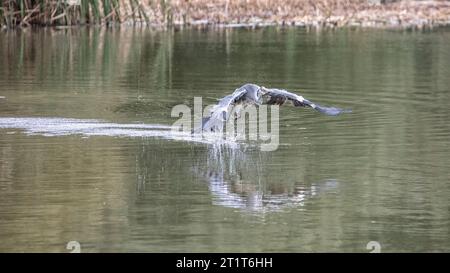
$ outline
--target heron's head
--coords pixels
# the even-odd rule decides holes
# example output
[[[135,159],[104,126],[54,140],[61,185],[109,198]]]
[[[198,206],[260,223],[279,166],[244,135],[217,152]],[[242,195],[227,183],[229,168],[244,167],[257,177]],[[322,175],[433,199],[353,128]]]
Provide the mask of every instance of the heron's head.
[[[261,87],[257,85],[253,84],[247,84],[243,86],[247,91],[246,97],[249,99],[254,101],[258,103],[261,101],[261,93],[260,91]]]

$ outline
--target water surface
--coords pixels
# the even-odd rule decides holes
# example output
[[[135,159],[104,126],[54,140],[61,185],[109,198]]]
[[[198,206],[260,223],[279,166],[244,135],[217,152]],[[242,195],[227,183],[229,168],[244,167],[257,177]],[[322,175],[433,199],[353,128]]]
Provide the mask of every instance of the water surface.
[[[265,28],[261,29],[186,30],[171,32],[157,32],[146,29],[48,29],[0,32],[0,229],[0,251],[39,251],[66,252],[67,241],[79,241],[83,252],[142,251],[146,252],[189,251],[222,252],[226,251],[365,252],[368,241],[379,241],[383,251],[450,251],[449,161],[450,111],[450,31],[444,28],[425,32],[373,30],[308,31],[304,29]],[[176,120],[170,116],[171,107],[181,103],[192,105],[194,96],[202,96],[205,104],[210,104],[246,82],[292,90],[315,102],[353,109],[353,113],[335,117],[324,116],[307,109],[282,108],[280,112],[280,147],[274,152],[262,152],[257,145],[225,145],[218,143],[189,141],[181,136],[167,137],[169,126]]]

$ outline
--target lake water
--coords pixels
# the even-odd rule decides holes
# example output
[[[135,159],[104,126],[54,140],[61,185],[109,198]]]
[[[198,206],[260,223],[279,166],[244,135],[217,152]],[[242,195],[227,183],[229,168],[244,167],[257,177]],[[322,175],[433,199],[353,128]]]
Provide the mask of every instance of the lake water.
[[[298,28],[191,30],[161,32],[144,29],[68,28],[0,32],[0,252],[34,252],[38,251],[67,252],[66,243],[78,240],[82,252],[325,252],[370,252],[365,247],[370,240],[379,242],[382,252],[450,251],[450,121],[450,28],[426,31],[376,30],[338,30],[310,31]],[[192,141],[182,136],[170,136],[169,128],[177,119],[170,116],[172,106],[179,104],[193,105],[193,96],[202,96],[204,104],[210,104],[247,82],[294,91],[315,102],[352,109],[353,113],[334,117],[325,116],[306,108],[280,107],[280,144],[277,150],[265,153],[254,143],[216,143],[209,141]]]

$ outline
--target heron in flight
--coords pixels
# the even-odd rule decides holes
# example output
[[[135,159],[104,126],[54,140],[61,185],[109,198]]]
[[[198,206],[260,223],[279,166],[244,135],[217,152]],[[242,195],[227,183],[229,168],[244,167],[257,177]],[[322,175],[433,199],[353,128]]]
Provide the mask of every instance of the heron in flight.
[[[291,103],[296,107],[308,107],[327,115],[334,116],[351,111],[333,107],[325,107],[314,103],[306,99],[301,96],[282,89],[276,89],[268,88],[249,83],[238,88],[231,94],[222,98],[211,110],[209,115],[202,120],[201,131],[212,132],[221,131],[224,123],[228,120],[232,111],[235,106],[240,105],[244,107],[247,105],[259,105],[263,104],[272,105],[283,105],[287,103]]]

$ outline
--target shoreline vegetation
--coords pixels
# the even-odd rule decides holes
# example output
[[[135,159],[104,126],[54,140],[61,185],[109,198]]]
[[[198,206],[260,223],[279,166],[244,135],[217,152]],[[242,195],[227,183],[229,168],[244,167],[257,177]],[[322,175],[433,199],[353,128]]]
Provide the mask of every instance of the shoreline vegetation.
[[[245,27],[254,27],[278,25],[287,25],[307,27],[361,27],[384,28],[428,28],[442,26],[450,26],[450,1],[446,0],[423,1],[391,0],[217,0],[213,1],[203,0],[3,0],[0,9],[0,28],[7,28],[37,26],[109,25],[137,25],[161,28],[190,26]]]

